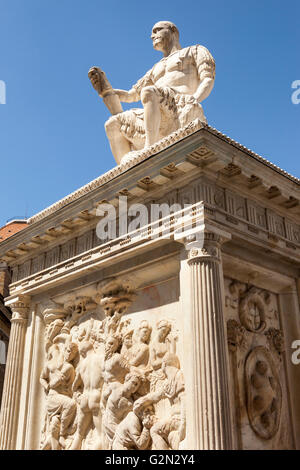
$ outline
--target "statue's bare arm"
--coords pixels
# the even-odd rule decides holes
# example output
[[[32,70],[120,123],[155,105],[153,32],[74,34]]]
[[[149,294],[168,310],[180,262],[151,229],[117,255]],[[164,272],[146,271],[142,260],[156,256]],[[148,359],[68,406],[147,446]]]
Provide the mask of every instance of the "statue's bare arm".
[[[215,63],[213,58],[209,51],[205,47],[197,45],[191,47],[191,51],[195,62],[194,62],[198,72],[199,85],[196,91],[193,95],[197,100],[200,103],[208,97],[212,90],[214,85],[215,75]]]
[[[47,365],[43,370],[41,375],[40,378],[40,382],[46,392],[48,392],[49,388],[49,371]]]
[[[200,77],[201,82],[198,88],[194,94],[194,96],[197,100],[200,103],[208,97],[212,90],[214,85],[214,78],[207,75],[203,77],[204,78]]]
[[[118,95],[121,102],[125,102],[129,103],[136,102],[140,100],[140,98],[137,92],[133,87],[132,89],[128,91],[119,89],[114,89],[114,92]]]
[[[150,440],[150,432],[148,428],[144,426],[140,435],[136,429],[132,434],[132,438],[138,450],[144,450],[148,447]]]

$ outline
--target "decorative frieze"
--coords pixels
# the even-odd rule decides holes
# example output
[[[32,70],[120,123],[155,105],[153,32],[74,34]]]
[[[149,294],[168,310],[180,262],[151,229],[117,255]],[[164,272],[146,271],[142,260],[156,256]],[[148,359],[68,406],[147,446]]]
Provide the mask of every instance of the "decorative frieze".
[[[263,208],[259,206],[250,200],[247,200],[248,217],[248,221],[254,225],[255,225],[261,228],[266,229],[267,227],[266,214],[266,210]]]
[[[284,238],[285,236],[285,231],[284,218],[276,214],[272,211],[268,210],[267,213],[267,218],[268,228],[269,232],[274,233],[272,234],[278,235]]]
[[[32,260],[31,273],[32,274],[34,274],[38,272],[43,270],[45,266],[45,253],[42,253],[42,254],[38,256]]]
[[[246,207],[246,203],[245,198],[239,196],[233,193],[226,190],[226,211],[230,214],[234,216],[238,217],[242,219],[247,219]]]
[[[226,190],[216,185],[205,178],[201,179],[177,190],[173,190],[163,197],[156,200],[148,201],[145,206],[148,214],[148,221],[152,220],[153,214],[151,203],[158,204],[166,204],[170,207],[184,207],[197,204],[201,201],[215,209],[225,216],[223,220],[233,230],[237,227],[242,228],[241,224],[249,222],[249,224],[244,226],[245,230],[266,241],[266,236],[273,241],[286,240],[285,246],[294,251],[300,243],[300,226],[268,209],[261,207],[257,203],[243,197],[232,191]],[[66,242],[40,254],[14,268],[13,284],[14,283],[38,272],[70,259],[79,254],[89,251],[104,243],[97,236],[95,228],[90,229],[86,232]],[[126,245],[129,246],[134,238],[126,239]],[[143,185],[149,180],[145,177]],[[148,232],[153,230],[150,226]],[[116,228],[118,229],[118,219]]]
[[[293,223],[292,223],[286,219],[285,218],[286,235],[287,239],[294,243],[299,244],[300,242],[300,226]]]
[[[53,266],[59,262],[60,258],[60,246],[53,247],[50,251],[46,252],[45,261],[45,269],[50,267]]]
[[[61,246],[60,259],[60,261],[64,261],[74,257],[75,255],[76,238],[73,239],[68,241]]]
[[[76,253],[77,254],[90,250],[92,247],[93,249],[93,230],[89,230],[88,232],[82,235],[77,238]]]

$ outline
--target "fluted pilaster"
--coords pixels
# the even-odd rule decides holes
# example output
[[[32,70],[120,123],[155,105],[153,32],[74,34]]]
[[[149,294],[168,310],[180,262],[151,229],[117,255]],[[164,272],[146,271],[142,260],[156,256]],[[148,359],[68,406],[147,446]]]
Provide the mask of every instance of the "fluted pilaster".
[[[11,309],[13,313],[11,321],[11,329],[6,368],[3,391],[0,419],[0,449],[7,449],[5,450],[15,449],[19,412],[21,383],[23,367],[23,361],[25,338],[28,318],[30,297],[26,296],[20,296],[12,302],[7,304]]]
[[[225,326],[223,311],[223,278],[220,248],[223,238],[213,233],[205,232],[200,242],[187,244],[188,254],[188,262],[190,274],[191,300],[190,320],[191,324],[193,362],[191,383],[194,407],[192,431],[195,449],[232,449],[230,409],[228,378],[228,371]]]

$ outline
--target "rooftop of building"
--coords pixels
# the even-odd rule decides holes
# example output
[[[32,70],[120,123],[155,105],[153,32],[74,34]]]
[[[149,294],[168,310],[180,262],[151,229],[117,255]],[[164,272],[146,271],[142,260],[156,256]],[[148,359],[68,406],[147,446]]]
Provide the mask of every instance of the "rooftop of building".
[[[26,227],[28,224],[26,219],[21,219],[13,218],[8,221],[4,226],[0,228],[0,243]]]

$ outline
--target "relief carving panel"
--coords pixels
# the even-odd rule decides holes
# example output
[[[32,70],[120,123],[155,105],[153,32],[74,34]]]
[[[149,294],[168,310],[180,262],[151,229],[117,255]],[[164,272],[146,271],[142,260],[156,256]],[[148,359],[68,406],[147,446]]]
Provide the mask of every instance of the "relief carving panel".
[[[233,404],[233,418],[236,431],[236,446],[241,449],[292,449],[294,445],[292,436],[290,431],[291,427],[288,405],[287,385],[286,374],[283,358],[284,352],[284,340],[280,325],[277,294],[227,278],[225,278],[225,312],[227,323],[227,333],[231,373],[231,400]]]
[[[93,298],[81,296],[74,298],[63,304],[52,303],[43,310],[45,325],[45,364],[39,379],[45,393],[44,421],[41,438],[41,449],[111,449],[116,450],[137,449],[178,449],[185,438],[185,393],[184,379],[177,353],[178,334],[173,320],[164,317],[159,320],[153,318],[137,319],[127,312],[135,300],[136,294],[130,281],[122,279],[112,279],[100,283],[97,287],[97,293]]]

